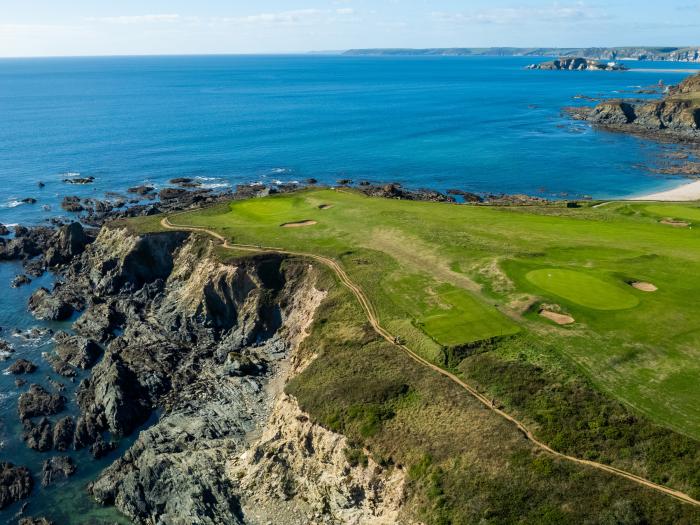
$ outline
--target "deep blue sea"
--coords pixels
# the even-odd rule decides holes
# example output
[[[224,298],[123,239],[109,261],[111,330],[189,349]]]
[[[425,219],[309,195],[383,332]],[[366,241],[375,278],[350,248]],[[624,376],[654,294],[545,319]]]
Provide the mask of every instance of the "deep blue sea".
[[[597,97],[630,96],[629,92],[658,82],[677,83],[688,74],[675,71],[677,64],[631,63],[648,71],[610,72],[524,71],[533,58],[274,56],[20,59],[0,60],[0,223],[37,223],[62,212],[57,205],[63,195],[100,196],[148,181],[161,187],[174,177],[198,177],[215,188],[245,182],[301,181],[311,177],[330,184],[341,178],[393,181],[412,187],[559,196],[623,197],[674,186],[680,180],[653,175],[645,167],[658,163],[660,146],[639,138],[596,131],[561,115],[561,107],[583,103],[576,95]],[[27,513],[48,515],[61,523],[114,523],[115,512],[91,505],[83,487],[130,444],[126,439],[120,450],[98,463],[90,462],[86,452],[73,453],[78,463],[78,474],[69,482],[46,489],[36,488]],[[47,385],[54,376],[40,354],[53,348],[49,338],[27,341],[11,335],[14,330],[48,325],[33,320],[25,310],[28,297],[38,286],[51,284],[48,275],[17,291],[7,287],[11,278],[22,270],[18,264],[0,263],[0,336],[14,343],[17,357],[27,357],[42,367],[29,380]],[[19,392],[13,377],[0,373],[0,460],[30,466],[38,483],[44,454],[28,451],[19,437],[20,429],[16,409]],[[61,182],[72,174],[96,177],[93,185],[75,186]],[[0,512],[0,523],[15,523],[20,504]],[[65,380],[70,411],[75,412],[74,385]],[[38,199],[35,205],[19,203],[26,196]],[[68,322],[51,328],[69,328]],[[12,360],[0,364],[1,372]]]

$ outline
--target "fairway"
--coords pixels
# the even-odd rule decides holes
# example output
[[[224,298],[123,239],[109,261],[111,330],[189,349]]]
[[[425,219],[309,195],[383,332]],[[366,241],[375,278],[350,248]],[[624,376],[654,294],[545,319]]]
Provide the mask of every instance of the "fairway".
[[[572,302],[585,307],[598,310],[619,310],[636,307],[639,302],[637,298],[619,287],[578,271],[552,268],[532,271],[527,274],[527,280],[546,291]]]
[[[425,358],[444,365],[456,349],[488,341],[546,337],[547,347],[588,375],[598,386],[657,421],[700,438],[700,381],[688,382],[688,377],[700,377],[700,352],[695,344],[689,344],[687,334],[700,332],[700,304],[693,299],[700,295],[700,234],[691,228],[668,228],[658,218],[698,213],[694,207],[669,204],[615,203],[599,208],[568,209],[562,206],[504,207],[470,206],[367,197],[353,190],[311,189],[287,194],[237,201],[172,216],[172,224],[211,229],[234,243],[315,254],[334,259],[367,295],[382,325]],[[530,312],[540,312],[538,305],[556,303],[576,322],[565,328]],[[651,283],[659,290],[651,293],[632,287],[634,282]],[[131,222],[152,229],[154,221],[146,218]],[[279,227],[289,223],[304,223],[306,227]]]
[[[679,205],[651,205],[644,207],[646,211],[660,217],[667,217],[675,219],[682,219],[694,222],[700,222],[700,208],[696,207]]]

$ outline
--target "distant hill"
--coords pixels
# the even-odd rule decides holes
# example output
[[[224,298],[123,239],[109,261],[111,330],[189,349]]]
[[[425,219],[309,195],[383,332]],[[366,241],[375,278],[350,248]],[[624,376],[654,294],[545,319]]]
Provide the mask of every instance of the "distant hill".
[[[621,60],[625,59],[638,60],[692,62],[700,62],[700,47],[619,47],[605,48],[601,47],[581,48],[529,48],[493,47],[491,48],[442,48],[420,49],[401,48],[387,49],[354,49],[346,51],[344,55],[363,56],[534,56],[574,56],[599,60]]]

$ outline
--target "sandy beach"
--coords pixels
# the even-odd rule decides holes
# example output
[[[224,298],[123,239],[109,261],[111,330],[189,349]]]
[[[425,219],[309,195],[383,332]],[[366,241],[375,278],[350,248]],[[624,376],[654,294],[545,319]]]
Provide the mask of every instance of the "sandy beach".
[[[695,182],[690,182],[673,189],[661,192],[631,198],[630,200],[641,201],[693,201],[700,200],[700,181],[693,181]]]

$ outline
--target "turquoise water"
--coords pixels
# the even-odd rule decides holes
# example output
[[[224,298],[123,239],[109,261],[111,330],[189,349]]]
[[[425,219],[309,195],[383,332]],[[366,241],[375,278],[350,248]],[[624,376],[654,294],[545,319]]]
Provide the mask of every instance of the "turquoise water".
[[[678,83],[686,74],[671,71],[673,64],[633,64],[667,71],[617,73],[524,71],[533,58],[395,57],[293,57],[179,57],[0,60],[0,219],[1,223],[38,222],[59,212],[57,204],[65,194],[102,196],[105,191],[120,190],[147,180],[161,186],[174,177],[197,177],[215,187],[255,181],[302,181],[310,176],[331,184],[340,178],[398,181],[410,187],[455,188],[478,192],[519,192],[549,196],[620,197],[664,188],[678,181],[656,177],[638,165],[655,163],[659,148],[652,143],[632,137],[595,131],[560,114],[576,94],[607,97],[660,81]],[[62,523],[115,522],[115,512],[91,506],[83,488],[118,452],[95,464],[84,451],[74,454],[80,470],[73,480],[46,490],[37,487],[28,510],[29,514],[48,514]],[[35,321],[24,311],[29,294],[38,286],[51,284],[48,276],[16,291],[6,286],[21,267],[3,262],[0,267],[0,327],[17,348],[17,355],[42,365],[30,380],[44,384],[53,375],[40,353],[51,350],[51,340],[28,342],[10,336],[12,329],[46,325]],[[47,455],[28,451],[20,439],[16,405],[19,392],[12,377],[0,373],[0,460],[28,465],[36,475]],[[69,172],[97,178],[93,186],[68,186],[61,181]],[[13,523],[17,505],[0,513],[0,523]],[[75,412],[74,385],[66,382],[70,413]],[[17,204],[25,196],[39,199],[36,205]]]
[[[653,148],[638,139],[593,131],[560,115],[561,107],[573,104],[572,95],[614,96],[635,86],[678,82],[686,75],[670,70],[678,64],[634,63],[634,67],[665,68],[669,71],[615,73],[527,71],[522,68],[534,59],[517,57],[456,57],[218,56],[214,57],[167,57],[20,59],[0,60],[0,223],[43,218],[42,204],[56,205],[58,193],[100,194],[148,180],[160,184],[175,176],[203,177],[210,184],[314,178],[331,183],[340,178],[397,181],[413,187],[456,188],[472,191],[608,197],[620,197],[672,185],[634,165],[653,161]],[[97,177],[96,185],[76,189],[60,182],[65,172]],[[38,197],[39,205],[15,206],[20,197]],[[35,187],[38,180],[48,184],[42,191]]]

